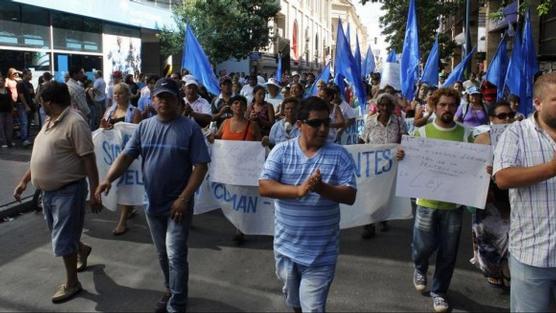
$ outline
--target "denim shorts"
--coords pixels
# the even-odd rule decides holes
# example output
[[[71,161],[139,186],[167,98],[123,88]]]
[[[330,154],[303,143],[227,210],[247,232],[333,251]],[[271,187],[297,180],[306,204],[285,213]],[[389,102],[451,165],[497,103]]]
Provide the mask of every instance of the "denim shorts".
[[[82,179],[66,185],[56,190],[43,192],[43,207],[44,217],[51,232],[51,238],[53,251],[56,256],[65,256],[70,255],[78,251],[80,239],[84,223],[85,210],[87,191],[87,184],[85,179]]]
[[[276,270],[276,274],[283,283],[283,292],[285,297],[286,305],[292,308],[301,308],[303,312],[324,312],[326,304],[328,293],[335,274],[335,265],[317,266],[304,266],[296,263],[288,257],[275,252]]]

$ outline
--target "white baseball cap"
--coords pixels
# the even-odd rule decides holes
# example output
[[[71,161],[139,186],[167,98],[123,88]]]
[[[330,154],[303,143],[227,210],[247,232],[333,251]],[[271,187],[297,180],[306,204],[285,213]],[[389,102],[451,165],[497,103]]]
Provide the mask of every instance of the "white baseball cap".
[[[277,88],[281,88],[282,87],[274,78],[270,78],[266,84],[264,85],[268,87],[268,85],[273,85],[277,87]]]

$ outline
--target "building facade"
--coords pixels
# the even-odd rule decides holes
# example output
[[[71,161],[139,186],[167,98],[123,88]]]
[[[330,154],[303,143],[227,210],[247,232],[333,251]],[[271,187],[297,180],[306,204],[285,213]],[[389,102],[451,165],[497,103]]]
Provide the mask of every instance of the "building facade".
[[[34,72],[35,87],[37,78],[47,71],[51,72],[57,80],[63,81],[64,74],[74,65],[84,68],[89,78],[93,78],[93,71],[102,69],[107,80],[112,71],[117,70],[132,74],[139,72],[159,74],[161,69],[160,50],[157,30],[164,26],[171,27],[172,20],[170,8],[174,0],[155,1],[123,0],[72,0],[62,1],[40,0],[4,0],[0,9],[0,72],[5,74],[10,66],[19,70],[27,68]]]

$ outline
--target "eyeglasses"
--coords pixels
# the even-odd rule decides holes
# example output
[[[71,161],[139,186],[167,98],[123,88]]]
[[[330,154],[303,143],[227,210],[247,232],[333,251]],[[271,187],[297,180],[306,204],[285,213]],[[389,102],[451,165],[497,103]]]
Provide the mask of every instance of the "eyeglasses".
[[[316,128],[317,128],[324,124],[325,127],[329,127],[331,120],[330,118],[325,118],[327,119],[320,119],[304,120],[303,122],[311,127]]]
[[[514,112],[511,112],[507,113],[501,113],[494,115],[497,118],[503,120],[509,119],[513,119],[515,117],[516,113]]]

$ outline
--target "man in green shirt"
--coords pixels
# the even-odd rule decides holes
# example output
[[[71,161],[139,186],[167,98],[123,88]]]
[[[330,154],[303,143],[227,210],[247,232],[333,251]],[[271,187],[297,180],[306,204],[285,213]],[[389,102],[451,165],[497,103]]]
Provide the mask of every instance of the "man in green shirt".
[[[462,222],[462,208],[457,204],[425,199],[417,199],[417,205],[413,230],[412,257],[415,267],[413,282],[416,289],[423,292],[426,287],[427,281],[428,259],[437,249],[436,266],[430,295],[433,300],[433,307],[435,312],[446,312],[449,308],[446,295],[455,266]],[[415,136],[463,142],[473,142],[471,130],[454,122],[454,116],[460,101],[459,94],[454,89],[442,88],[434,92],[430,100],[436,116],[433,122],[417,129]]]

